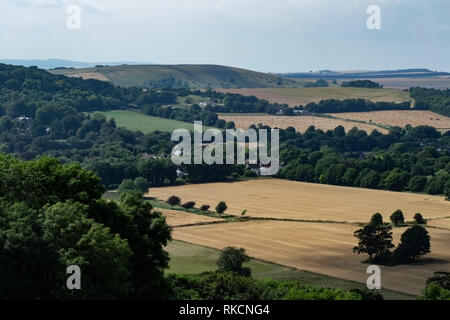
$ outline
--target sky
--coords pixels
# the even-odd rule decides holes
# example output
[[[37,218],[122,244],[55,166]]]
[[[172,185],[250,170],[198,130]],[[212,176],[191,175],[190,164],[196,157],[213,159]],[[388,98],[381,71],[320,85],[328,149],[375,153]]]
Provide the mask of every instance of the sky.
[[[239,67],[266,72],[302,72],[322,70],[378,70],[412,68],[428,68],[439,71],[450,71],[450,0],[0,0],[0,59],[40,59],[55,58],[90,62],[107,61],[111,62],[122,61],[148,62],[164,64],[217,64]],[[371,4],[380,7],[381,29],[369,30],[366,23],[369,17],[367,9]],[[66,10],[74,4],[80,8],[80,29],[69,29],[66,22],[71,16]]]

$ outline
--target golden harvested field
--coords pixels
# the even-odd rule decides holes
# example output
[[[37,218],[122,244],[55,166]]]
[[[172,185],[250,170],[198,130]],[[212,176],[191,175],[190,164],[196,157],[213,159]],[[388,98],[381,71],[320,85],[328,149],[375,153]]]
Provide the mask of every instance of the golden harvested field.
[[[427,222],[428,225],[435,227],[446,229],[450,230],[450,218],[445,218],[447,219],[438,219],[432,220]]]
[[[314,220],[348,222],[368,222],[373,213],[381,212],[386,220],[397,209],[401,209],[404,213],[406,220],[412,221],[414,213],[421,212],[425,219],[449,217],[450,213],[450,203],[442,197],[408,193],[401,193],[377,190],[306,183],[276,179],[264,179],[239,182],[190,185],[160,188],[152,188],[150,196],[165,200],[173,194],[179,196],[183,199],[200,203],[208,204],[213,208],[221,201],[225,201],[228,206],[227,214],[239,215],[243,210],[247,210],[247,215],[253,217],[305,220]]]
[[[223,219],[215,218],[186,212],[174,210],[170,210],[155,208],[155,212],[156,211],[162,212],[166,219],[169,226],[174,227],[199,224],[202,223],[207,223],[218,222],[223,221]]]
[[[99,73],[93,72],[79,72],[81,73],[76,73],[68,75],[69,77],[82,78],[83,80],[92,79],[103,81],[108,81],[110,80],[103,75]]]
[[[408,93],[401,90],[393,89],[378,89],[356,88],[328,87],[326,88],[269,88],[247,89],[220,89],[217,91],[235,93],[250,96],[255,96],[273,103],[287,104],[291,106],[305,105],[311,102],[320,102],[321,100],[332,99],[342,100],[356,98],[360,98],[370,100],[376,102],[380,101],[387,102],[397,102],[410,101],[411,99]]]
[[[358,228],[354,226],[322,223],[277,222],[273,221],[253,221],[249,222],[188,227],[175,229],[173,235],[174,239],[180,240],[219,249],[229,246],[244,247],[252,257],[308,271],[325,274],[335,277],[365,283],[368,276],[366,272],[367,264],[360,263],[367,257],[354,254],[352,250],[356,243],[353,232]],[[426,257],[428,263],[390,267],[381,267],[382,287],[407,293],[418,295],[425,286],[427,278],[433,275],[434,271],[450,271],[450,252],[448,248],[450,241],[450,232],[445,230],[429,229],[432,240],[432,253]],[[397,243],[400,235],[405,229],[395,229],[394,234],[395,243]]]
[[[357,120],[393,126],[405,127],[408,124],[414,127],[422,125],[426,125],[434,127],[437,129],[445,129],[450,130],[450,118],[430,111],[403,110],[405,111],[386,111],[368,112],[346,113],[337,113],[329,114],[335,117],[345,119]]]
[[[288,127],[294,127],[299,132],[304,133],[312,124],[317,129],[328,130],[332,130],[340,125],[344,127],[347,132],[353,128],[356,127],[361,130],[371,133],[375,129],[382,133],[387,133],[388,130],[372,125],[336,119],[332,119],[310,116],[298,116],[294,117],[286,116],[256,115],[240,115],[236,114],[230,115],[220,113],[219,118],[228,121],[234,121],[237,128],[243,129],[247,129],[252,125],[257,125],[260,123],[264,125],[268,125],[274,128],[280,128],[284,129]]]

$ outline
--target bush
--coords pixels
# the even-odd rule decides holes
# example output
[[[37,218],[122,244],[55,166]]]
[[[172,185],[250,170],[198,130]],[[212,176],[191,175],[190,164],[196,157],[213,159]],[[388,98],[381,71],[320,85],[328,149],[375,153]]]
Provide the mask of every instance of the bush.
[[[144,194],[148,192],[149,186],[147,179],[146,179],[142,177],[139,177],[135,179],[133,184],[134,184],[135,191],[136,190]]]
[[[228,208],[225,202],[221,201],[216,207],[216,209],[215,207],[217,213],[219,214],[223,214],[227,209]]]
[[[184,209],[190,209],[194,208],[196,203],[191,201],[191,202],[184,203],[182,206]]]
[[[405,221],[403,213],[400,209],[399,209],[395,211],[390,217],[391,222],[396,226],[398,226],[402,224],[404,224]]]
[[[169,198],[166,202],[172,207],[178,205],[180,205],[181,201],[181,198],[174,195],[170,197]]]
[[[200,208],[201,211],[203,211],[207,212],[210,208],[210,206],[208,205],[202,205]]]
[[[234,272],[242,276],[250,277],[251,273],[250,268],[244,268],[243,263],[247,262],[251,259],[246,255],[244,248],[226,247],[222,252],[217,262],[218,267],[220,272]]]
[[[432,282],[434,282],[438,284],[447,290],[450,290],[450,273],[448,272],[435,272],[433,277],[432,277],[427,280],[427,284],[429,284]]]
[[[371,217],[370,224],[376,226],[383,225],[383,218],[381,214],[382,213],[376,213]]]
[[[430,237],[427,230],[420,226],[413,226],[404,232],[401,237],[401,242],[395,250],[393,254],[394,260],[399,263],[407,263],[415,260],[421,256],[425,255],[431,252],[430,247]]]
[[[426,224],[426,222],[421,213],[417,213],[414,215],[414,219],[417,224]]]

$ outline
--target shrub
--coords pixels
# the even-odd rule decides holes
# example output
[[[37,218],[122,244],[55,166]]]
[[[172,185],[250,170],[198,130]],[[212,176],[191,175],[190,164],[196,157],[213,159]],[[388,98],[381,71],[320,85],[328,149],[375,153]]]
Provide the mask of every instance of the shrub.
[[[178,205],[180,205],[181,201],[181,198],[174,195],[170,197],[169,198],[166,202],[172,207]]]
[[[225,202],[221,201],[222,202],[219,202],[215,209],[218,214],[223,214],[227,209],[228,208]]]
[[[205,211],[205,212],[209,210],[210,208],[210,206],[208,205],[202,205],[200,208],[201,211]]]
[[[195,202],[191,202],[193,201],[185,203],[181,206],[185,209],[191,209],[195,207]]]
[[[421,213],[417,213],[414,215],[414,219],[417,224],[426,224],[426,222]]]
[[[381,214],[382,213],[376,213],[371,217],[370,224],[376,226],[383,225],[383,218]]]
[[[390,217],[391,222],[396,226],[403,224],[405,221],[403,213],[403,212],[399,209],[395,211]]]
[[[218,268],[219,266],[219,271],[224,272],[234,272],[238,274],[243,276],[250,277],[251,273],[250,268],[244,268],[243,263],[247,262],[251,259],[246,255],[246,252],[244,248],[226,247],[222,252],[217,262]]]

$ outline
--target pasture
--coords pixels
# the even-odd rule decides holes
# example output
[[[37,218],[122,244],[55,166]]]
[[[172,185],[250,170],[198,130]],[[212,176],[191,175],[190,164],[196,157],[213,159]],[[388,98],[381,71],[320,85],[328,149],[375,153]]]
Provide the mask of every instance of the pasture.
[[[296,280],[300,282],[304,285],[321,286],[329,288],[336,288],[344,290],[348,290],[356,288],[364,290],[365,285],[354,281],[345,280],[307,271],[297,269],[255,259],[251,259],[245,266],[251,268],[253,277],[258,279],[263,278],[269,278],[283,280]],[[165,273],[188,274],[196,274],[213,271],[217,269],[217,261],[220,255],[220,250],[197,245],[181,241],[174,240],[165,248],[168,252],[170,256],[169,268]],[[403,293],[382,289],[380,293],[387,299],[398,300],[407,300],[414,299],[414,297]]]
[[[100,113],[104,115],[109,120],[114,119],[118,127],[124,127],[129,130],[134,131],[140,131],[146,134],[158,130],[164,132],[172,132],[173,130],[181,128],[193,131],[193,124],[188,123],[180,121],[162,118],[157,117],[149,116],[136,112],[131,111],[117,110],[119,111],[95,112],[90,114]]]

